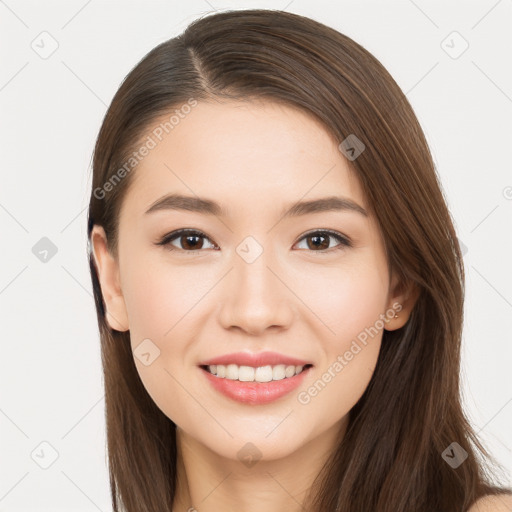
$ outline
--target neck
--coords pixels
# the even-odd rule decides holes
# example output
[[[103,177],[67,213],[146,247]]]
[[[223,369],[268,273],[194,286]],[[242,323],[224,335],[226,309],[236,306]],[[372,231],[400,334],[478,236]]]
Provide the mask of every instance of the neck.
[[[304,512],[303,504],[316,477],[340,440],[340,432],[344,435],[348,416],[316,438],[312,439],[294,452],[283,458],[267,460],[263,453],[260,459],[247,457],[242,461],[221,456],[177,427],[178,462],[178,487],[173,512],[232,512],[243,510],[247,512],[254,512],[264,510],[268,512],[281,512],[285,509],[289,512]],[[252,449],[246,448],[249,455]]]

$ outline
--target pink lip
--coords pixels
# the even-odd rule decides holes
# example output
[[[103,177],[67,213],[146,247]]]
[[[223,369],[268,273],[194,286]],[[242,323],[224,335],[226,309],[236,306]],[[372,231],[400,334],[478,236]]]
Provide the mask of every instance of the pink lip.
[[[262,352],[254,354],[246,352],[238,352],[236,353],[227,354],[199,363],[199,366],[222,365],[235,364],[239,366],[246,366],[257,367],[270,365],[273,366],[282,364],[287,365],[302,366],[313,363],[298,359],[274,352]]]
[[[204,368],[200,370],[216,390],[220,392],[229,398],[245,404],[256,405],[266,404],[282,397],[294,390],[301,384],[312,367],[308,367],[299,374],[292,377],[279,380],[262,383],[256,382],[245,382],[217,377]]]

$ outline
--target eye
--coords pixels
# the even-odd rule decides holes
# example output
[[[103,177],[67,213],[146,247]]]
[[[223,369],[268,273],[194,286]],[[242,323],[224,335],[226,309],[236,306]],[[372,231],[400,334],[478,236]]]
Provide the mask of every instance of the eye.
[[[218,249],[218,246],[213,243],[205,234],[199,231],[190,229],[181,229],[172,232],[164,236],[156,245],[160,246],[164,246],[169,250],[180,250],[184,252],[195,252],[204,248],[203,239],[209,240],[213,249]],[[312,249],[312,252],[325,252],[353,246],[348,238],[334,231],[328,230],[318,230],[307,233],[300,238],[299,242],[303,240],[311,240],[311,243],[307,242],[307,249]],[[329,239],[334,239],[338,241],[338,245],[331,247]],[[171,243],[177,240],[181,247],[177,247]]]
[[[156,245],[165,246],[170,250],[181,250],[187,252],[193,252],[203,248],[203,243],[200,239],[205,239],[210,240],[207,236],[199,231],[187,229],[180,229],[182,230],[175,231],[164,236]],[[175,247],[170,243],[176,240],[183,246],[181,247]],[[218,247],[213,244],[215,248]]]
[[[317,230],[305,234],[299,241],[306,240],[311,240],[311,243],[306,241],[307,249],[314,249],[313,252],[326,252],[326,251],[342,249],[347,247],[351,247],[352,245],[349,239],[339,233],[329,230]],[[329,238],[338,240],[339,244],[331,248]]]

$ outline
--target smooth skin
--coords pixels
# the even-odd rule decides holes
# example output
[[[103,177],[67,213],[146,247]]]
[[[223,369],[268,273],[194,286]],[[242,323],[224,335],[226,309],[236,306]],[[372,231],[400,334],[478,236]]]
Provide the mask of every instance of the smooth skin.
[[[508,495],[502,495],[500,496],[488,496],[484,497],[479,500],[470,508],[468,512],[512,512],[512,496]]]
[[[310,485],[346,427],[349,412],[365,391],[377,362],[383,330],[396,330],[407,322],[418,292],[389,275],[383,238],[374,218],[350,210],[318,212],[284,219],[281,212],[295,203],[334,195],[350,199],[369,211],[359,182],[337,144],[320,123],[298,109],[271,102],[233,101],[200,103],[137,165],[133,182],[121,207],[118,260],[107,251],[104,229],[95,225],[91,238],[110,328],[129,332],[133,351],[146,338],[159,348],[161,354],[147,367],[134,355],[135,364],[146,389],[160,409],[177,425],[179,492],[174,511],[298,511]],[[201,361],[235,351],[261,352],[269,350],[304,359],[315,365],[299,389],[270,404],[258,405],[237,403],[213,389],[198,366]],[[386,324],[306,405],[298,401],[299,392],[307,391],[349,348],[360,333],[376,324],[386,314]],[[226,211],[226,216],[208,215],[191,211],[161,210],[145,215],[146,209],[170,192],[216,200]],[[166,235],[183,227],[203,232],[196,251],[187,250],[186,239],[178,237],[166,246],[155,245]],[[250,264],[235,250],[248,235],[254,238],[264,252]],[[262,457],[250,467],[240,460],[239,452],[248,442],[257,447]],[[352,247],[343,246],[333,237],[317,239],[310,232],[324,229],[333,230],[350,239]],[[385,311],[400,303],[398,318],[388,318]],[[315,240],[326,244],[316,249]]]

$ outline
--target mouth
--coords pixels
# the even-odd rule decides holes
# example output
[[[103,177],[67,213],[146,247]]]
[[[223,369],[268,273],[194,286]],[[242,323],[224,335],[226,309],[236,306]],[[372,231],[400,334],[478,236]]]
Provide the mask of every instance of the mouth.
[[[287,365],[283,364],[259,366],[257,367],[232,364],[226,365],[200,365],[200,368],[219,379],[225,379],[233,381],[244,382],[264,383],[286,379],[290,379],[306,371],[313,366],[312,364],[298,365]]]
[[[252,406],[269,404],[289,395],[302,384],[312,370],[313,365],[308,363],[303,365],[282,364],[261,366],[257,367],[232,364],[222,365],[198,365],[206,380],[212,388],[229,399],[243,404]]]
[[[198,363],[198,367],[204,376],[207,383],[215,390],[231,400],[250,405],[267,404],[289,395],[308,378],[314,365],[307,360],[276,352],[268,351],[253,353],[245,351],[221,355]]]

